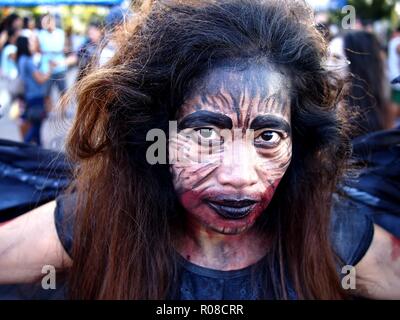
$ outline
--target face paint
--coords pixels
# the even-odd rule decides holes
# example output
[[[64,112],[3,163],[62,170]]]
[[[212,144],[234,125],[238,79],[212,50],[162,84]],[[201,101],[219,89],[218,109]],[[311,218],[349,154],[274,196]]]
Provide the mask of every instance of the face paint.
[[[396,238],[395,236],[391,236],[392,245],[392,249],[391,256],[392,261],[395,261],[400,258],[400,239]]]
[[[173,138],[170,142],[170,153],[179,150],[184,154],[186,161],[178,162],[171,165],[175,188],[180,201],[186,212],[187,221],[193,234],[198,231],[210,239],[210,234],[236,235],[241,234],[252,227],[259,216],[264,212],[271,200],[277,187],[291,160],[291,139],[289,91],[283,75],[266,67],[252,66],[242,70],[227,68],[217,68],[204,77],[198,87],[194,88],[185,101],[178,115],[178,138]]]

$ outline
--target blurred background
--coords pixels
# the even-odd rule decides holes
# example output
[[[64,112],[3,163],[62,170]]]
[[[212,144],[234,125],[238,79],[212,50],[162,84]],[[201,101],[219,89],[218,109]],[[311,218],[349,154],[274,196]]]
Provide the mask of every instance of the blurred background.
[[[88,66],[92,58],[101,57],[105,60],[112,56],[112,46],[107,46],[111,35],[130,14],[129,10],[135,1],[109,0],[0,0],[0,138],[39,144],[46,148],[62,150],[66,133],[74,116],[75,107],[72,103],[67,110],[62,111],[57,108],[57,104],[62,96],[83,73],[84,69]],[[44,110],[26,110],[27,101],[42,105]]]
[[[113,55],[112,35],[123,21],[132,17],[142,1],[114,0],[0,0],[0,138],[37,144],[53,150],[62,150],[67,132],[75,113],[75,106],[72,101],[68,108],[62,111],[56,106],[62,96],[87,70],[87,66],[94,60],[101,64],[107,61]],[[330,67],[335,68],[345,77],[352,75],[353,86],[347,100],[354,105],[368,109],[366,118],[356,120],[364,133],[393,127],[397,125],[400,107],[400,85],[389,83],[400,74],[400,1],[391,0],[307,0],[315,12],[316,22],[324,36],[330,44],[330,58],[327,62]],[[27,102],[35,106],[27,108]]]

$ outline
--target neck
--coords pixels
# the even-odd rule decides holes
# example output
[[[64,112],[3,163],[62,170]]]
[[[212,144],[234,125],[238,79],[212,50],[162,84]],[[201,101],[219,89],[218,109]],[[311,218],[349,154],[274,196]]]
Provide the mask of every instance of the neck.
[[[226,271],[242,269],[251,265],[257,262],[265,256],[268,250],[268,242],[265,236],[261,235],[254,227],[242,233],[232,235],[222,234],[193,221],[188,221],[185,226],[176,246],[177,251],[187,260],[197,265],[207,268]]]

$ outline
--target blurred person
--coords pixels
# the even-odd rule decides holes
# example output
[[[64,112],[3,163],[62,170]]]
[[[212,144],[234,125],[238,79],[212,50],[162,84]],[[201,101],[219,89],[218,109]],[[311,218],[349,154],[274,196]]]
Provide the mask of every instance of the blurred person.
[[[124,21],[128,18],[129,11],[118,6],[112,7],[105,20],[105,37],[106,45],[102,49],[100,53],[99,65],[104,65],[114,56],[116,48],[115,35],[119,33],[120,29],[123,25]]]
[[[386,129],[393,127],[395,118],[392,106],[390,102],[390,90],[386,72],[384,54],[379,42],[374,34],[366,31],[351,31],[336,37],[330,42],[329,47],[330,55],[328,61],[329,66],[334,69],[343,78],[348,79],[349,89],[346,98],[347,105],[354,110],[356,115],[351,119],[356,129],[352,133],[353,137],[365,134],[374,131]]]
[[[351,121],[355,130],[351,133],[353,150],[352,161],[353,165],[360,168],[357,174],[357,179],[349,179],[342,187],[345,194],[353,200],[358,209],[370,215],[376,223],[400,238],[400,130],[394,128],[396,115],[393,105],[390,101],[390,89],[381,47],[374,34],[364,31],[352,31],[334,39],[330,45],[330,53],[336,60],[336,67],[340,68],[339,76],[349,79],[349,90],[346,100],[347,107],[355,112]]]
[[[66,78],[67,64],[64,53],[65,45],[65,34],[63,30],[56,27],[56,20],[54,16],[48,14],[43,16],[41,21],[42,25],[42,29],[38,33],[39,44],[42,55],[42,66],[41,70],[46,73],[49,71],[49,67],[52,63],[57,66],[52,69],[52,73],[46,91],[46,97],[50,98],[52,88],[55,87],[58,89],[60,95],[62,96],[66,89]]]
[[[35,36],[35,30],[36,24],[34,19],[30,16],[27,16],[23,18],[23,27],[21,31],[21,35],[24,36],[29,39],[30,37]]]
[[[8,38],[7,42],[4,47],[1,53],[1,70],[2,74],[8,81],[12,81],[16,79],[18,75],[18,71],[16,61],[16,56],[17,52],[16,41],[19,35],[20,31],[16,29],[9,29],[7,38]]]
[[[86,42],[82,45],[77,54],[78,58],[78,63],[79,69],[77,79],[78,81],[84,76],[92,61],[100,52],[100,45],[103,38],[102,24],[97,21],[93,21],[89,24],[87,34],[87,38]]]
[[[102,49],[100,54],[99,63],[100,67],[105,64],[114,56],[116,48],[116,43],[115,39],[120,33],[124,31],[123,28],[124,23],[133,18],[137,21],[139,21],[146,16],[146,15],[151,9],[154,3],[154,0],[133,0],[131,6],[133,12],[120,6],[116,6],[112,7],[105,20],[105,45]]]
[[[24,83],[25,87],[24,104],[25,102],[24,110],[21,116],[22,121],[29,127],[22,131],[24,131],[23,141],[28,143],[32,142],[40,146],[41,144],[41,128],[43,120],[46,118],[45,101],[47,83],[52,73],[53,64],[51,64],[48,72],[46,73],[41,72],[39,67],[34,63],[33,54],[37,49],[37,43],[36,38],[19,37],[17,40],[17,59],[19,74]]]
[[[71,48],[72,52],[77,53],[86,40],[86,38],[84,30],[80,31],[74,31],[71,37]]]
[[[2,107],[6,109],[11,106],[10,114],[15,117],[18,112],[18,103],[14,104],[12,103],[16,102],[23,97],[24,92],[24,88],[23,83],[18,76],[18,70],[16,61],[17,57],[17,52],[16,41],[19,35],[20,31],[16,29],[10,29],[8,32],[8,40],[6,44],[1,52],[1,75],[6,83],[7,92],[3,99],[2,103]]]
[[[65,30],[65,46],[64,51],[66,55],[74,53],[75,51],[73,47],[73,30],[72,26],[68,26]]]
[[[11,15],[6,16],[3,20],[0,25],[0,51],[2,50],[3,46],[7,43],[8,37],[8,31],[12,29],[16,30],[20,30],[22,27],[22,20],[21,18],[18,14],[14,13],[9,14]]]
[[[400,24],[394,31],[388,44],[388,71],[390,81],[396,78],[400,75]],[[397,116],[400,120],[400,83],[392,84],[391,93],[391,98],[393,103],[397,109]]]
[[[0,282],[32,282],[39,276],[45,263],[69,272],[68,296],[75,299],[343,299],[359,296],[370,298],[400,298],[400,261],[397,256],[399,240],[371,222],[368,217],[345,206],[341,197],[337,202],[333,196],[347,166],[349,148],[347,111],[341,104],[343,81],[323,65],[327,54],[323,37],[315,27],[309,10],[301,1],[245,0],[195,1],[189,3],[180,1],[157,2],[144,20],[131,22],[123,34],[114,56],[107,64],[86,75],[78,84],[75,91],[78,104],[77,116],[70,134],[67,149],[75,170],[70,190],[57,199],[0,227]],[[146,153],[153,144],[145,138],[156,127],[166,134],[170,121],[176,121],[177,131],[167,137],[169,160],[150,163]],[[357,287],[354,291],[345,291],[341,286],[339,270],[345,265],[355,266]],[[174,154],[181,151],[187,159],[174,159]]]
[[[350,63],[348,66],[348,70],[351,76],[350,81],[350,90],[347,101],[348,105],[357,108],[358,116],[353,120],[359,129],[354,135],[360,135],[375,131],[393,128],[395,121],[395,116],[392,105],[390,102],[390,84],[388,81],[386,71],[386,63],[381,45],[377,38],[373,33],[365,31],[347,32],[343,37],[343,44],[346,57]]]
[[[3,18],[3,20],[0,26],[3,29],[1,30],[16,29],[22,29],[23,25],[23,23],[22,18],[16,13],[14,12]]]

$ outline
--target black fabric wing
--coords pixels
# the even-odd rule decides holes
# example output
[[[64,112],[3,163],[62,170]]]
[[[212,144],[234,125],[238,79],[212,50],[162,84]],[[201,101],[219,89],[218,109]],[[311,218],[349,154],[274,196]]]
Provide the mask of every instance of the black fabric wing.
[[[26,212],[42,204],[55,199],[69,184],[72,171],[72,165],[63,153],[44,149],[33,145],[21,143],[0,139],[0,223],[6,221]]]

